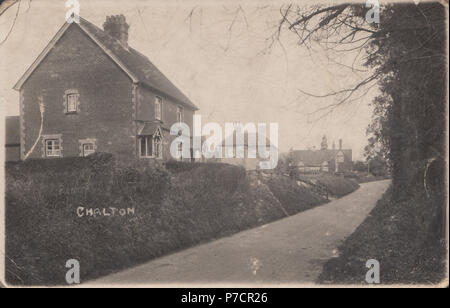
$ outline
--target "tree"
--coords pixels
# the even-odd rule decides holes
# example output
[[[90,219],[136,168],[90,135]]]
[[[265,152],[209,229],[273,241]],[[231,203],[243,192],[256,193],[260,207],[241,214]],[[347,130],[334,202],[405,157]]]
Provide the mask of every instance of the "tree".
[[[369,152],[377,149],[377,157],[387,159],[392,167],[394,197],[400,199],[408,196],[411,191],[424,190],[423,179],[430,160],[445,160],[445,130],[447,70],[446,57],[446,16],[445,7],[436,1],[417,4],[389,4],[380,8],[380,23],[368,23],[365,18],[370,8],[366,8],[364,4],[344,4],[328,6],[320,5],[306,8],[292,5],[282,7],[280,25],[271,40],[279,39],[279,33],[285,27],[299,37],[299,44],[311,49],[317,46],[331,53],[354,52],[358,55],[363,54],[364,64],[372,72],[353,86],[348,88],[320,95],[303,92],[311,96],[322,97],[335,96],[335,102],[320,109],[321,112],[331,112],[336,108],[347,103],[374,85],[378,86],[381,94],[373,100],[374,109],[373,120],[368,128],[369,140]],[[438,176],[444,183],[445,169]],[[342,64],[342,66],[353,70],[353,65]]]
[[[353,165],[353,170],[359,172],[367,172],[367,164],[365,162],[358,160],[359,161],[355,161]]]

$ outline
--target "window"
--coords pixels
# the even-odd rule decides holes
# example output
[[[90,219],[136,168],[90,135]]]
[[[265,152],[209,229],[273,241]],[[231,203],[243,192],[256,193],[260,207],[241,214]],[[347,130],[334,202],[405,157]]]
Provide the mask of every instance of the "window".
[[[67,97],[67,111],[68,113],[73,112],[77,112],[77,99],[78,95],[76,94],[69,94]]]
[[[96,152],[95,151],[94,143],[84,143],[83,146],[83,156],[85,157]]]
[[[143,136],[139,137],[138,141],[139,143],[139,151],[140,157],[162,158],[163,145],[162,147],[163,141],[162,133],[160,129],[161,128],[157,128],[153,135]]]
[[[162,158],[162,141],[160,137],[159,136],[155,136],[153,139],[153,156],[157,158]]]
[[[181,141],[180,143],[179,141],[177,149],[178,150],[178,154],[181,161],[183,157],[182,158],[183,149],[183,145]]]
[[[177,109],[177,120],[180,124],[183,120],[183,108],[180,106],[178,106]]]
[[[79,94],[78,90],[74,89],[70,89],[65,91],[64,96],[64,112],[67,114],[73,113],[77,113],[79,110]]]
[[[344,161],[344,155],[341,151],[339,154],[338,152],[337,159],[337,160],[339,163],[343,163]]]
[[[60,140],[58,139],[46,139],[45,142],[45,152],[47,157],[60,157],[61,155]]]
[[[87,138],[85,139],[80,139],[78,140],[79,148],[79,156],[81,157],[85,157],[94,153],[97,151],[97,139],[95,138]]]
[[[162,98],[157,96],[156,95],[155,102],[155,119],[160,120],[162,120]]]
[[[140,142],[140,156],[143,157],[153,157],[152,145],[153,141],[151,136],[147,136],[143,137],[140,137],[139,144]]]

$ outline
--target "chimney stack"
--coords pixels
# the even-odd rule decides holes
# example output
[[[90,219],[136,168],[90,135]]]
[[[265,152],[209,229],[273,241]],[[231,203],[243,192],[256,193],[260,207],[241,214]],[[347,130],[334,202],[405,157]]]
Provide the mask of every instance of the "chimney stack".
[[[129,25],[127,24],[125,16],[122,13],[121,15],[117,15],[109,16],[106,17],[106,20],[103,25],[104,31],[109,35],[119,40],[124,47],[128,47],[128,33]]]
[[[339,150],[342,150],[342,139],[339,139]]]

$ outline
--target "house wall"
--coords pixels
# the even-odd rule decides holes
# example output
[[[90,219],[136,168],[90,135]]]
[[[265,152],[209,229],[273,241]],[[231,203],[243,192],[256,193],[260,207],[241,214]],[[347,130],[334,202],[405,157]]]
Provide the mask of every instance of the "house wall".
[[[164,135],[163,152],[163,159],[168,160],[172,159],[170,152],[170,143],[177,137],[171,135],[169,130],[172,125],[177,122],[177,107],[180,106],[183,108],[183,122],[189,126],[191,138],[193,133],[193,116],[195,112],[187,107],[178,103],[166,95],[162,93],[144,86],[140,86],[137,90],[137,111],[136,120],[141,121],[155,121],[155,104],[156,96],[161,97],[163,101],[162,106],[162,115],[161,124],[165,129],[162,130]],[[192,140],[191,142],[191,148],[192,146]]]
[[[20,146],[16,145],[6,145],[5,150],[5,160],[6,162],[13,161],[19,161],[20,159]]]
[[[38,135],[41,120],[38,101],[45,103],[45,109],[43,125],[43,134],[61,134],[63,149],[62,156],[80,156],[79,139],[93,138],[97,139],[97,151],[109,152],[121,157],[135,157],[135,134],[132,123],[133,114],[132,97],[133,87],[131,79],[74,23],[67,30],[51,51],[27,80],[21,90],[21,122],[22,155],[28,152],[34,143]],[[75,114],[65,114],[64,103],[64,94],[67,89],[76,89],[79,93],[79,112]],[[29,157],[34,158],[43,157],[42,141],[39,142]]]
[[[339,166],[338,171],[341,172],[348,172],[352,171],[353,164],[352,159],[352,150],[342,150],[344,154],[344,162],[339,163]],[[335,172],[335,160],[333,160],[332,163],[332,168],[330,168],[330,171]]]

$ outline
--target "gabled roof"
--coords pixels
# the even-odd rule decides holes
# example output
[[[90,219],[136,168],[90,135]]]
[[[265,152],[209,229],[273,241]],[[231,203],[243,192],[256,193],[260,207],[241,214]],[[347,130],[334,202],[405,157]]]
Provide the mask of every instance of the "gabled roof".
[[[153,135],[158,132],[159,133],[161,134],[161,129],[170,130],[163,126],[162,125],[162,124],[154,122],[146,122],[139,125],[141,127],[138,127],[138,135],[141,136],[148,136]]]
[[[63,35],[70,26],[77,26],[89,36],[135,83],[139,83],[149,87],[154,90],[159,91],[180,103],[197,111],[198,107],[194,104],[160,71],[156,67],[148,58],[132,48],[122,45],[120,41],[110,36],[105,32],[85,19],[80,17],[80,23],[65,23],[35,61],[17,83],[13,88],[19,90],[32,73],[51,50],[57,42]]]
[[[20,121],[19,116],[7,116],[5,120],[5,130],[6,134],[5,139],[5,144],[8,145],[20,145]]]
[[[295,162],[302,162],[306,166],[320,166],[323,162],[327,162],[334,159],[341,150],[348,160],[352,160],[352,150],[346,149],[340,150],[338,149],[328,149],[326,150],[297,150],[292,152],[292,156]]]

